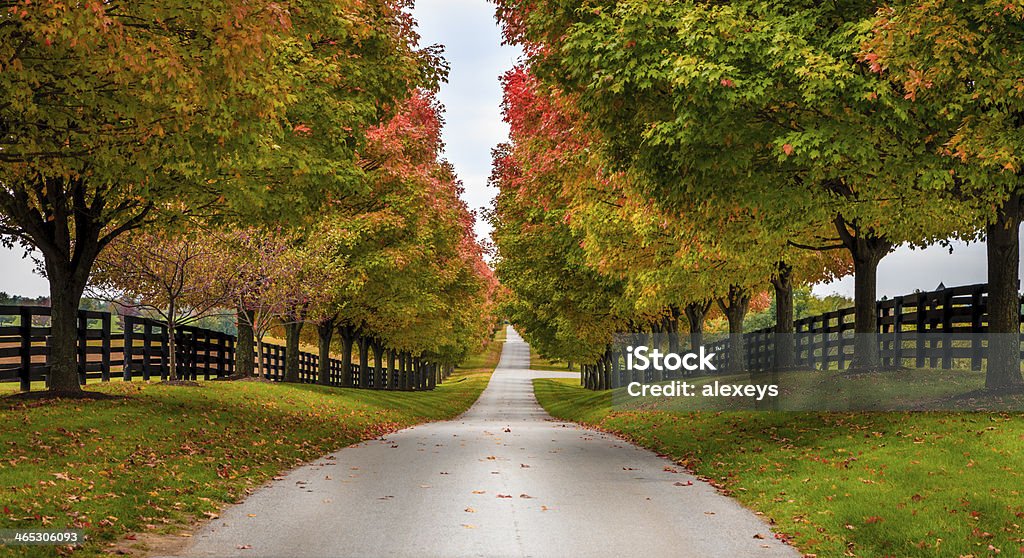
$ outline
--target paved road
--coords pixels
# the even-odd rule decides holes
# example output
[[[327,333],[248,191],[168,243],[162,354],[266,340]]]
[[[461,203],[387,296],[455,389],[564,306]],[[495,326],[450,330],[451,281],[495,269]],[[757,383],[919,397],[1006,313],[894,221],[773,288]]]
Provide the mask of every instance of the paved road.
[[[528,371],[529,347],[511,329],[498,367],[479,401],[460,419],[412,427],[385,438],[352,446],[294,471],[231,508],[196,534],[186,556],[405,556],[412,557],[525,556],[759,557],[800,556],[794,549],[777,542],[761,519],[690,475],[666,471],[673,463],[608,435],[553,420],[541,409],[532,394],[531,378],[559,374]]]

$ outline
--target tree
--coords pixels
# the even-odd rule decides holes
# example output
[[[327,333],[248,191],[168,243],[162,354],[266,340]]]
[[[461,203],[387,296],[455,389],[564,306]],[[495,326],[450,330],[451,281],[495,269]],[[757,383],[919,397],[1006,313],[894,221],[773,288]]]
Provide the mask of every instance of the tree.
[[[870,34],[863,43],[860,59],[914,105],[913,117],[921,123],[918,143],[941,158],[930,177],[929,185],[956,198],[961,208],[970,207],[982,216],[975,222],[984,226],[988,259],[988,328],[991,336],[986,373],[986,387],[993,390],[1020,389],[1024,384],[1020,369],[1019,235],[1024,191],[1024,160],[1022,156],[1024,120],[1024,64],[1019,53],[1024,36],[1024,6],[1011,2],[963,2],[925,0],[892,2],[877,11]]]
[[[203,230],[184,233],[134,231],[116,238],[98,257],[90,281],[90,286],[101,298],[139,309],[151,311],[163,320],[167,331],[169,376],[170,381],[178,380],[177,367],[176,328],[196,321],[223,309],[231,303],[230,292],[223,288],[222,277],[230,272],[220,251],[217,240]]]
[[[0,24],[0,99],[0,231],[6,240],[39,248],[51,287],[52,311],[49,388],[59,392],[77,392],[75,311],[97,255],[119,235],[149,223],[175,221],[183,214],[277,218],[307,216],[327,194],[351,190],[359,173],[352,155],[363,131],[414,84],[434,76],[431,53],[412,50],[411,22],[388,3],[220,0],[201,4],[177,1],[89,2],[72,8],[51,0],[4,4]]]
[[[259,377],[267,379],[263,339],[270,330],[283,321],[287,322],[289,313],[304,303],[305,295],[299,272],[301,262],[292,248],[287,233],[280,231],[271,231],[252,228],[232,233],[224,245],[228,252],[224,256],[235,273],[220,278],[225,284],[224,288],[229,292],[235,307],[245,310],[237,315],[252,332],[256,346],[256,366]]]

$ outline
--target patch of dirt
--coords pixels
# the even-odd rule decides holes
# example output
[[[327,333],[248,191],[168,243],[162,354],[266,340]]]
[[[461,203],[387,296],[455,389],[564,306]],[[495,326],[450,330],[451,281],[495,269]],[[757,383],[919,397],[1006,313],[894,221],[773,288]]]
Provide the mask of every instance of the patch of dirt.
[[[126,398],[125,396],[85,390],[68,392],[63,392],[47,390],[42,391],[20,392],[0,398],[0,401],[9,402],[28,401],[47,401],[61,399],[88,400],[121,400]]]
[[[106,547],[103,552],[110,555],[135,556],[139,557],[148,556],[172,556],[182,553],[189,545],[192,539],[190,533],[176,534],[162,534],[150,532],[130,534],[131,539],[122,539]]]
[[[179,386],[198,387],[203,387],[201,384],[195,381],[187,380],[168,380],[157,383],[160,385]]]
[[[234,378],[234,381],[239,382],[261,382],[265,384],[277,384],[268,378],[261,378],[258,376],[240,376],[242,377]]]

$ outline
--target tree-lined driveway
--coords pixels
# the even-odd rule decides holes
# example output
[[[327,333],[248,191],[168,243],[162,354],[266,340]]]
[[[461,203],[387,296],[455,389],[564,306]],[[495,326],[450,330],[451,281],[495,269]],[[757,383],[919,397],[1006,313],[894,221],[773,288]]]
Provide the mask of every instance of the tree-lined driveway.
[[[531,378],[556,376],[560,373],[529,371],[529,348],[511,328],[500,362],[486,390],[470,411],[456,420],[428,424],[400,431],[386,438],[349,447],[292,472],[228,510],[197,533],[186,556],[528,556],[761,557],[800,556],[795,550],[777,541],[761,518],[686,473],[676,471],[672,463],[606,434],[551,419],[534,400]]]

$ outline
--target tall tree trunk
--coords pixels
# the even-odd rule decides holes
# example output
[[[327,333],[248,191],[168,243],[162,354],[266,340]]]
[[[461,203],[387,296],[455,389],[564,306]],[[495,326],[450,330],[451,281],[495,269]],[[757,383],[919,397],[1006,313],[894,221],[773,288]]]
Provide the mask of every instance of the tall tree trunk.
[[[743,322],[749,306],[750,297],[748,289],[735,285],[730,285],[728,297],[716,299],[718,306],[726,316],[728,321],[730,337],[729,348],[729,371],[733,373],[741,372],[746,368],[743,332]]]
[[[359,335],[358,340],[358,346],[360,371],[359,388],[370,388],[372,372],[369,365],[369,339],[364,335]]]
[[[51,335],[48,341],[49,345],[47,387],[53,392],[74,394],[81,391],[77,350],[77,335],[78,309],[85,286],[85,282],[63,262],[54,262],[47,261],[46,266],[51,296]]]
[[[399,376],[399,389],[403,391],[408,391],[410,388],[410,357],[408,353],[403,351],[399,356],[399,365],[400,369]]]
[[[374,389],[382,389],[385,387],[383,374],[384,354],[384,347],[382,342],[378,339],[374,339],[371,343],[371,347],[373,351],[374,358],[373,377],[371,384]]]
[[[176,327],[175,318],[176,306],[172,298],[168,308],[168,315],[165,324],[165,329],[167,337],[168,353],[168,381],[174,381],[178,380],[178,376],[177,369],[178,365],[177,350],[177,342],[175,334]]]
[[[319,357],[318,360],[318,384],[326,386],[330,384],[330,347],[335,326],[333,318],[325,321],[317,324]]]
[[[657,320],[650,323],[650,328],[652,332],[652,345],[651,349],[662,349],[661,345],[663,328],[661,322]],[[647,372],[650,376],[652,382],[661,382],[665,377],[665,371],[654,368],[653,361],[651,365],[648,369]]]
[[[256,359],[259,377],[263,379],[268,379],[267,372],[265,366],[265,359],[263,339],[263,335],[256,335]]]
[[[787,370],[795,367],[795,338],[792,267],[784,262],[779,262],[771,281],[775,291],[776,314],[775,337],[775,370]]]
[[[348,325],[343,325],[338,327],[338,331],[342,339],[342,387],[353,387],[352,376],[352,350],[355,339],[355,327]]]
[[[139,225],[149,209],[141,208],[140,213],[132,216],[112,227],[109,221],[104,189],[100,183],[91,189],[85,178],[47,178],[38,175],[19,179],[33,182],[31,186],[10,184],[0,189],[0,209],[13,227],[21,229],[42,254],[51,297],[51,336],[49,340],[47,385],[51,391],[74,395],[81,392],[77,346],[78,308],[91,270],[103,246],[115,236]]]
[[[836,228],[844,245],[851,254],[854,263],[855,305],[855,331],[854,353],[850,366],[850,371],[877,370],[881,365],[878,337],[877,285],[877,268],[882,258],[893,249],[893,243],[866,230],[862,230],[855,224],[846,222],[840,215],[835,221]]]
[[[300,358],[300,338],[303,322],[296,319],[292,321],[281,321],[285,332],[286,345],[285,350],[285,367],[284,382],[298,383],[300,380],[299,376]]]
[[[386,376],[384,381],[385,389],[392,390],[396,389],[395,373],[396,359],[395,350],[389,348],[387,351],[387,366],[385,372]]]
[[[236,321],[237,335],[235,351],[235,374],[242,376],[253,376],[255,371],[255,365],[254,356],[255,348],[254,333],[252,327],[252,321],[254,318],[254,313],[250,310],[239,308],[236,314]]]
[[[610,380],[607,385],[612,389],[619,387],[623,387],[623,381],[622,374],[618,368],[618,352],[608,346],[608,349],[605,353],[608,363],[608,376]]]
[[[708,300],[706,301],[698,302],[687,304],[684,309],[688,322],[690,341],[690,351],[698,351],[703,342],[703,332],[705,319],[713,301]]]
[[[988,295],[988,312],[989,352],[986,373],[986,388],[998,391],[1010,391],[1024,387],[1020,366],[1019,334],[1020,330],[1019,259],[1019,231],[1022,213],[1020,194],[1014,194],[1007,199],[998,211],[996,221],[987,227]]]
[[[679,319],[681,315],[680,308],[676,305],[669,305],[668,310],[668,314],[665,319],[665,330],[668,335],[668,352],[679,353],[680,348],[679,331]]]

